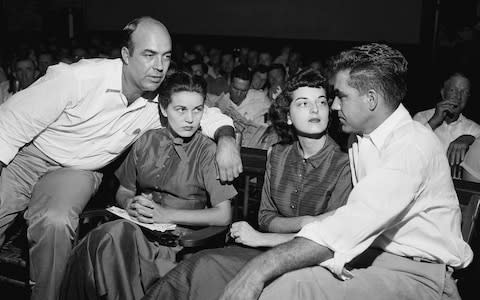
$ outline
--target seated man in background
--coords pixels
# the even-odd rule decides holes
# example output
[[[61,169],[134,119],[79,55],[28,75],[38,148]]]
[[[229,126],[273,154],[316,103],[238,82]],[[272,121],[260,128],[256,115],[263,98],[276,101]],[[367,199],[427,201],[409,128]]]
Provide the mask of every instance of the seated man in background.
[[[274,101],[276,98],[281,92],[285,84],[286,78],[286,68],[281,64],[273,64],[271,65],[270,65],[267,77],[268,81],[268,87],[267,96],[269,97],[270,101]]]
[[[441,99],[434,108],[417,113],[413,119],[432,129],[440,140],[446,153],[451,166],[458,165],[462,162],[469,147],[480,134],[480,125],[467,118],[462,114],[467,104],[470,94],[470,81],[465,74],[458,72],[453,72],[444,82],[440,91]]]
[[[264,93],[250,88],[252,78],[251,73],[245,65],[240,65],[232,70],[232,81],[230,85],[228,93],[223,93],[218,96],[210,95],[209,93],[206,104],[211,107],[214,106],[218,107],[223,113],[229,115],[238,113],[247,120],[256,124],[265,124],[265,114],[267,113],[270,106],[270,102]]]
[[[43,52],[38,55],[38,63],[39,77],[45,75],[47,68],[55,63],[52,53],[48,52]]]
[[[472,260],[474,254],[461,235],[461,214],[447,159],[439,141],[432,132],[413,120],[401,102],[406,94],[407,61],[399,51],[383,44],[370,44],[352,48],[339,54],[331,63],[332,82],[336,93],[331,109],[337,110],[344,131],[355,133],[348,151],[354,186],[345,205],[304,225],[294,239],[274,247],[250,260],[227,285],[220,299],[300,300],[347,299],[351,300],[420,299],[460,299],[452,274],[453,270],[467,267]]]
[[[266,93],[265,89],[267,81],[268,69],[269,68],[265,65],[258,65],[252,70],[252,74],[251,89],[258,91],[260,91]]]
[[[35,67],[34,61],[28,56],[24,56],[16,60],[14,64],[13,77],[11,81],[5,81],[4,86],[0,87],[0,104],[1,104],[10,98],[14,94],[29,87],[37,78],[38,73]],[[10,83],[6,86],[6,82]],[[8,90],[6,87],[8,86]]]
[[[262,51],[260,52],[259,53],[258,64],[260,65],[264,65],[268,67],[269,66],[272,64],[272,58],[271,54],[267,51]]]
[[[464,160],[462,161],[461,166],[463,169],[463,175],[462,179],[465,180],[475,182],[480,182],[480,139],[476,139],[474,143],[470,146],[468,151],[465,156]]]
[[[208,67],[201,59],[197,58],[187,63],[187,71],[192,74],[201,77],[201,78],[206,79],[208,75],[207,73],[208,71]]]

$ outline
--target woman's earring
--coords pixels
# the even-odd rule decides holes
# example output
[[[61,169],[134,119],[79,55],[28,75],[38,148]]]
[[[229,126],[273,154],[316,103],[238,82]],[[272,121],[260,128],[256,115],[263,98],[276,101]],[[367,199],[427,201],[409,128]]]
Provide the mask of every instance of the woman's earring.
[[[287,125],[292,125],[292,122],[290,118],[288,118],[287,121]]]

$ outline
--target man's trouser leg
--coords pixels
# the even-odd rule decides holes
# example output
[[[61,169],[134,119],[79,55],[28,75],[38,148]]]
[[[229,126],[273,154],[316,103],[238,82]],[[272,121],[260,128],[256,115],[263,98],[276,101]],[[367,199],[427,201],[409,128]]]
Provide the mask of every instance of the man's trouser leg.
[[[47,174],[40,179],[33,189],[30,203],[25,215],[28,225],[27,235],[30,247],[30,278],[35,283],[32,289],[32,299],[57,299],[61,282],[65,271],[66,263],[71,252],[75,232],[78,226],[78,218],[87,203],[98,188],[101,181],[102,174],[92,171],[86,171],[63,168]]]
[[[18,214],[26,209],[30,200],[32,188],[41,176],[45,173],[58,167],[58,164],[43,154],[34,145],[28,145],[23,148],[7,166],[3,168],[0,177],[0,246],[4,244],[5,232]]]
[[[359,300],[367,299],[372,300],[394,299],[417,300],[460,300],[455,284],[451,276],[451,269],[442,264],[419,262],[406,258],[383,252],[373,262],[369,267],[356,268],[352,270],[353,278],[345,281],[341,281],[325,268],[319,266],[306,268],[286,273],[265,287],[259,299],[264,300],[290,299],[295,300],[336,300],[340,299]]]

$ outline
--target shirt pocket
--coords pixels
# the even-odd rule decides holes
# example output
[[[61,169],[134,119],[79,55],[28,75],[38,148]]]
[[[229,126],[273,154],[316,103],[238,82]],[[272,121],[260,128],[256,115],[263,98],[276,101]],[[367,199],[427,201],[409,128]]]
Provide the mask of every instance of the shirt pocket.
[[[111,154],[120,154],[131,145],[142,135],[144,131],[140,128],[128,128],[118,132],[113,135],[111,139],[107,142],[106,151]]]

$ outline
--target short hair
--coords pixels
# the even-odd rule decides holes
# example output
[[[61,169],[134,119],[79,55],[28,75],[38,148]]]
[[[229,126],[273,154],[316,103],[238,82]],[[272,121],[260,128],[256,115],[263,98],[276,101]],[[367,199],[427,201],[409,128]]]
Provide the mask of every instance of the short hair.
[[[253,69],[251,73],[252,73],[252,75],[258,72],[259,73],[268,73],[269,69],[269,67],[265,65],[261,64],[258,65],[254,68]]]
[[[233,69],[231,76],[232,80],[234,78],[238,78],[244,80],[251,81],[252,77],[252,74],[247,66],[243,65],[239,65]]]
[[[293,100],[293,92],[302,87],[323,88],[327,94],[329,90],[327,78],[320,71],[309,68],[301,71],[286,82],[284,89],[280,95],[275,100],[270,107],[268,114],[271,121],[271,127],[276,132],[280,139],[279,143],[286,144],[292,144],[297,138],[294,128],[287,124],[287,118],[290,109],[290,105]]]
[[[454,77],[462,77],[466,79],[470,82],[470,74],[467,72],[461,69],[452,69],[445,71],[442,75],[442,79],[440,84],[442,88],[443,86],[443,85]]]
[[[193,75],[187,72],[181,71],[180,72],[176,72],[167,77],[166,78],[160,87],[159,92],[159,103],[163,108],[167,108],[171,101],[171,96],[176,93],[185,91],[188,92],[195,92],[201,94],[204,100],[206,96],[207,87],[207,83],[202,77]]]
[[[127,47],[130,53],[131,56],[134,51],[134,44],[131,37],[134,32],[142,21],[149,20],[154,21],[160,23],[159,21],[149,16],[142,16],[131,21],[125,25],[121,32],[121,47]]]
[[[329,62],[329,67],[332,75],[340,71],[348,70],[350,77],[348,84],[364,95],[368,90],[373,89],[382,94],[387,104],[394,109],[402,102],[407,92],[407,88],[406,77],[409,64],[401,52],[384,44],[373,43],[355,47],[349,50],[345,51],[334,57]]]
[[[188,70],[191,70],[191,67],[194,65],[201,65],[202,69],[205,74],[208,72],[208,67],[201,59],[197,58],[192,60],[187,63]]]
[[[270,64],[268,72],[269,72],[273,70],[277,70],[277,69],[281,71],[283,75],[284,79],[286,76],[286,69],[284,65],[279,63],[275,63],[271,65]]]

